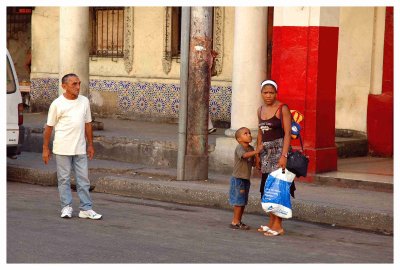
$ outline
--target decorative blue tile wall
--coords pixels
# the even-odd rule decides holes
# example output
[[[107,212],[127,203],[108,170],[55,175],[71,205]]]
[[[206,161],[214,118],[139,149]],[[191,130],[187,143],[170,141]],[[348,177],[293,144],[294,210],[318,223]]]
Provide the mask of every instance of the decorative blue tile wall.
[[[178,118],[180,94],[180,84],[173,84],[146,82],[134,82],[124,81],[102,80],[93,79],[89,81],[89,89],[90,93],[94,91],[103,92],[116,92],[118,95],[118,104],[115,104],[117,112],[121,114],[127,113],[131,113],[147,115],[158,115],[162,117],[167,117]],[[231,97],[232,91],[231,86],[211,86],[210,91],[210,113],[213,120],[218,120],[230,122]],[[54,78],[38,78],[31,80],[31,102],[34,102],[49,105],[58,95],[58,79]]]
[[[41,78],[37,79],[32,79],[31,82],[31,89],[30,94],[31,102],[35,103],[35,102],[43,104],[47,104],[50,105],[52,101],[58,97],[58,82],[59,82],[58,78]]]

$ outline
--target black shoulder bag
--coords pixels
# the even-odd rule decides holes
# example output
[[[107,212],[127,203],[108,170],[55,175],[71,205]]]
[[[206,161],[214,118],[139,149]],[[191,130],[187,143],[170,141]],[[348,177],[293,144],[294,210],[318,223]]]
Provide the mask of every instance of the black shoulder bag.
[[[306,177],[308,168],[309,158],[303,154],[304,150],[301,135],[299,134],[298,138],[299,136],[301,146],[301,150],[295,151],[293,151],[291,146],[287,155],[287,163],[286,167],[289,171],[293,172],[296,176],[297,177],[302,177],[300,176]],[[284,130],[283,122],[282,105],[280,109],[280,113],[282,129]],[[293,119],[291,115],[291,117],[293,123]]]

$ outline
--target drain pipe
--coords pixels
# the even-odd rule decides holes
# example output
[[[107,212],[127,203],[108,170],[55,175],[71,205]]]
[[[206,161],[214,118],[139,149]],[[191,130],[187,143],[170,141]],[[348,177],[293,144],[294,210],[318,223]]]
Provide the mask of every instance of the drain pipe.
[[[178,148],[177,167],[177,180],[185,180],[185,158],[186,154],[187,132],[187,94],[188,74],[189,52],[190,19],[190,7],[182,7],[181,26],[181,52],[180,75],[180,92],[179,115]]]

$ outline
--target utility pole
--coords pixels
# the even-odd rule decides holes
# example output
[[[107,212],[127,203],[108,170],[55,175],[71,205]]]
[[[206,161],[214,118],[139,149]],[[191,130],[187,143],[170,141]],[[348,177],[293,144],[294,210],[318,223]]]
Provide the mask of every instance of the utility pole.
[[[191,21],[189,53],[188,88],[188,97],[187,110],[188,114],[187,123],[187,134],[185,164],[185,180],[204,180],[208,179],[208,132],[209,102],[209,92],[211,81],[211,69],[213,60],[212,55],[212,25],[213,7],[191,7]]]
[[[190,18],[190,7],[182,7],[181,30],[181,53],[180,76],[180,92],[179,115],[179,132],[178,130],[179,137],[178,139],[179,143],[178,147],[177,168],[177,180],[185,180],[185,162],[187,131],[187,102],[188,74],[189,52]]]

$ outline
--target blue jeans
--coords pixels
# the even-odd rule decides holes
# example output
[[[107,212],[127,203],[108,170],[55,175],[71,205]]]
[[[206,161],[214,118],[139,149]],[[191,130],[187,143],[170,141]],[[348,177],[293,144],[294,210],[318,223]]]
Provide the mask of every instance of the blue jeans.
[[[68,205],[72,206],[71,180],[70,176],[72,171],[74,171],[75,175],[77,191],[80,201],[80,209],[84,211],[92,209],[92,201],[89,192],[90,184],[88,176],[88,169],[87,154],[81,155],[75,155],[71,156],[63,155],[56,155],[57,172],[58,184],[58,188],[60,196],[61,204],[61,208],[62,208]]]
[[[231,206],[243,206],[247,205],[248,201],[248,197],[250,186],[250,181],[246,179],[236,178],[233,175],[230,180],[230,181],[229,202]]]

